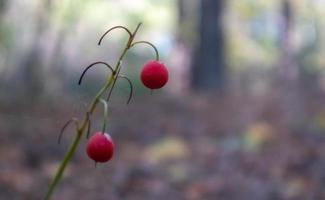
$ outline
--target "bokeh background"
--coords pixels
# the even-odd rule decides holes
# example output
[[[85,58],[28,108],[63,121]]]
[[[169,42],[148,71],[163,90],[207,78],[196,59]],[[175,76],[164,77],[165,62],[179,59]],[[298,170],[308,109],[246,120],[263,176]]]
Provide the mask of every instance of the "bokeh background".
[[[270,0],[266,1],[248,0],[139,0],[135,1],[119,0],[0,0],[0,200],[32,200],[41,199],[74,134],[72,126],[67,130],[61,144],[57,144],[57,138],[63,124],[73,116],[81,118],[93,96],[106,79],[108,72],[105,67],[97,67],[88,72],[81,87],[76,84],[84,67],[95,61],[104,61],[114,65],[127,40],[127,34],[120,30],[113,31],[101,46],[97,46],[98,39],[109,28],[116,25],[124,25],[133,30],[139,22],[144,22],[135,40],[148,40],[157,46],[162,60],[170,70],[170,79],[165,88],[155,91],[153,95],[139,82],[139,72],[144,62],[154,58],[154,52],[146,46],[137,46],[129,52],[123,63],[123,71],[133,82],[135,93],[130,105],[125,105],[129,92],[128,84],[120,80],[109,104],[108,130],[116,144],[116,152],[111,162],[95,166],[85,153],[86,138],[82,141],[53,198],[59,200],[108,200],[148,200],[152,199],[189,200],[325,200],[325,0]],[[100,107],[93,118],[92,131],[100,130],[102,123],[102,111]]]

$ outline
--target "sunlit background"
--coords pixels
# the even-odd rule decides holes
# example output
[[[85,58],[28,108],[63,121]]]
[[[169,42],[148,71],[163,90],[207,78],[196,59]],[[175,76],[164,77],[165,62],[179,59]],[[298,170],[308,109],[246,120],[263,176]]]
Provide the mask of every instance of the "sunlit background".
[[[82,118],[91,100],[108,76],[110,72],[103,66],[92,69],[86,75],[81,86],[77,84],[83,69],[93,62],[102,61],[115,65],[127,41],[128,34],[121,30],[115,30],[105,37],[101,46],[97,45],[99,38],[112,26],[123,25],[133,31],[140,21],[142,25],[135,40],[148,40],[158,48],[162,62],[166,65],[170,73],[169,82],[163,89],[154,91],[152,95],[140,82],[139,75],[143,63],[155,58],[155,52],[147,45],[138,45],[131,49],[123,62],[122,72],[133,81],[134,95],[130,105],[125,105],[130,91],[127,82],[119,81],[109,104],[108,130],[117,145],[113,161],[95,166],[85,153],[86,138],[83,140],[56,191],[52,199],[67,200],[109,199],[138,200],[162,199],[179,200],[279,200],[325,200],[325,0],[272,0],[267,1],[247,0],[164,0],[139,0],[135,1],[119,0],[0,0],[0,200],[34,200],[43,198],[50,181],[73,137],[73,127],[66,131],[61,144],[57,144],[57,138],[64,123],[72,117]],[[92,132],[100,130],[102,125],[102,111],[99,106],[93,119]]]

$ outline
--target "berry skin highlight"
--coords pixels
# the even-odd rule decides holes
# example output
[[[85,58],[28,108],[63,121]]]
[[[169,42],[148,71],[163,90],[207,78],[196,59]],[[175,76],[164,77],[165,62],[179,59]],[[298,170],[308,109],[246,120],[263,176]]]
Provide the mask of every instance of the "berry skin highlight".
[[[142,82],[147,88],[152,89],[157,89],[161,88],[167,83],[168,79],[168,72],[167,68],[163,64],[158,61],[154,60],[152,60],[147,62],[146,62],[143,67],[140,76],[140,78]]]
[[[87,154],[90,158],[96,162],[100,162],[103,163],[108,161],[113,157],[114,149],[114,144],[111,137],[108,133],[96,132],[89,140],[87,144],[86,150]]]

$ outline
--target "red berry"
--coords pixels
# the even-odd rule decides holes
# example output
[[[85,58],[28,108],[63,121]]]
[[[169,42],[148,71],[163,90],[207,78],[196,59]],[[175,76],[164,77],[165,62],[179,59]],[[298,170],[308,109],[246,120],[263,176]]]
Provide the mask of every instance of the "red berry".
[[[168,79],[168,71],[164,65],[158,61],[153,60],[146,63],[145,63],[142,69],[140,77],[143,84],[147,87],[151,89],[158,89],[162,87],[167,83]]]
[[[109,134],[100,132],[96,132],[88,141],[86,150],[89,157],[96,162],[105,162],[109,161],[112,157],[114,152],[114,144]]]

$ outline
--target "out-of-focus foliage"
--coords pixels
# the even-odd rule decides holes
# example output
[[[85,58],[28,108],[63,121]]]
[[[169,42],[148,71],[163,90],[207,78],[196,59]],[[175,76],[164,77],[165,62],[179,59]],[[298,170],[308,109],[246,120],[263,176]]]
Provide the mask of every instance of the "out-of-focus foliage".
[[[150,146],[146,149],[145,154],[148,158],[147,159],[154,163],[159,163],[170,160],[174,160],[183,159],[183,158],[188,156],[189,154],[189,149],[182,139],[179,139],[175,137],[167,137],[162,139],[157,143],[155,143]]]
[[[68,168],[54,199],[121,199],[125,200],[148,199],[230,200],[325,199],[324,183],[325,171],[325,100],[325,0],[224,0],[223,17],[226,47],[227,77],[226,91],[222,94],[210,93],[203,95],[189,91],[190,62],[199,41],[199,0],[184,0],[182,9],[176,0],[154,0],[1,0],[0,8],[0,199],[41,199],[47,185],[72,138],[69,127],[60,146],[56,143],[58,134],[65,121],[73,116],[82,116],[90,99],[104,81],[109,72],[102,65],[90,70],[84,78],[82,86],[76,85],[82,70],[91,63],[100,60],[114,65],[122,47],[126,41],[127,34],[119,30],[110,33],[101,46],[97,46],[98,38],[109,28],[116,25],[125,25],[133,31],[139,21],[143,23],[136,40],[148,40],[155,44],[160,51],[161,59],[170,70],[170,80],[165,88],[150,94],[139,81],[139,69],[146,60],[154,58],[154,52],[146,46],[135,46],[123,62],[123,70],[133,81],[135,92],[130,105],[125,105],[129,89],[126,82],[119,81],[109,104],[108,131],[116,142],[116,153],[111,163],[95,167],[85,154],[85,138]],[[295,68],[301,72],[299,79],[280,80],[278,72],[287,66],[282,63],[284,34],[283,15],[283,4],[290,1],[293,17],[290,32],[290,51]],[[99,109],[93,116],[92,132],[98,130],[102,124],[102,114]],[[179,11],[183,9],[184,13],[182,20]],[[36,87],[26,87],[37,83]]]
[[[45,82],[43,93],[53,93],[68,87],[70,93],[76,88],[69,86],[71,79],[75,79],[75,75],[80,72],[80,69],[97,60],[103,60],[113,65],[121,45],[126,42],[126,34],[119,30],[112,32],[105,40],[101,48],[97,46],[99,36],[112,26],[121,25],[134,29],[139,22],[143,23],[138,39],[150,39],[160,50],[161,58],[167,57],[171,47],[173,30],[176,26],[176,9],[174,0],[156,2],[141,0],[136,2],[122,1],[96,1],[73,0],[47,1],[35,0],[30,2],[14,0],[6,1],[0,26],[0,43],[6,48],[1,48],[1,56],[0,68],[3,72],[2,74],[3,80],[22,79],[25,67],[24,63],[29,51],[40,51],[40,63],[35,65],[39,72],[40,82]],[[137,46],[129,55],[124,65],[133,70],[128,70],[131,77],[138,73],[139,68],[144,61],[154,57],[154,52],[146,46]],[[51,73],[47,81],[41,79]],[[100,84],[98,79],[92,91]],[[100,74],[93,72],[89,77]],[[61,81],[56,80],[60,77]]]
[[[228,5],[226,13],[225,26],[227,27],[229,60],[230,66],[236,69],[244,70],[251,67],[263,68],[264,67],[271,67],[275,65],[280,52],[279,42],[281,37],[281,30],[283,27],[281,16],[281,5],[282,1],[278,0],[274,1],[259,1],[249,0],[237,1],[228,1]],[[325,1],[315,1],[297,0],[292,2],[294,13],[294,25],[293,30],[295,51],[298,55],[304,68],[309,69],[323,69],[324,64],[321,58],[324,53],[325,46],[323,42],[324,34],[324,17]]]

